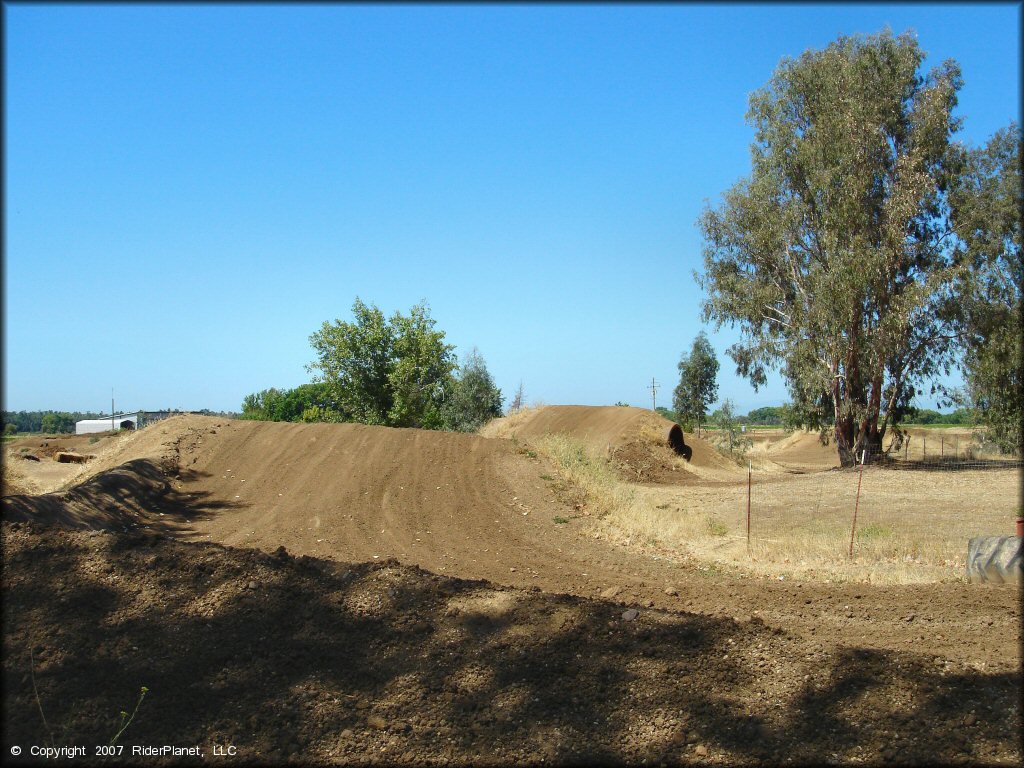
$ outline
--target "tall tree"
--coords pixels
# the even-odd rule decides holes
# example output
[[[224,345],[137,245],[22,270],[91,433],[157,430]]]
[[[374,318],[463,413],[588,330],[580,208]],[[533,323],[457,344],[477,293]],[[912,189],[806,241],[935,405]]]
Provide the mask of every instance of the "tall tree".
[[[324,322],[320,330],[309,337],[317,358],[306,367],[315,374],[315,381],[326,383],[338,411],[358,422],[388,426],[437,428],[441,426],[440,405],[456,365],[452,346],[444,343],[444,332],[437,330],[425,304],[415,305],[407,317],[397,312],[388,320],[376,306],[367,306],[357,297],[352,307],[353,323],[337,320],[332,324]]]
[[[1016,123],[994,134],[985,147],[965,151],[963,172],[955,180],[950,195],[952,219],[966,265],[956,295],[964,341],[964,369],[968,400],[994,439],[1003,449],[1023,454],[1022,420],[1024,416],[1024,395],[1022,391],[1021,324],[1021,290],[1024,273],[1021,244],[1022,239],[1021,132]]]
[[[710,406],[717,398],[719,361],[705,333],[701,331],[693,342],[690,353],[682,356],[678,365],[680,380],[673,393],[673,408],[681,420],[687,425],[694,424],[699,437],[700,425]]]
[[[704,238],[704,318],[740,326],[741,340],[728,351],[741,373],[757,387],[765,382],[767,368],[781,368],[793,400],[794,413],[803,425],[833,433],[842,465],[851,466],[862,448],[879,451],[889,421],[897,421],[919,385],[948,370],[955,357],[955,327],[947,305],[957,267],[948,244],[945,194],[950,176],[951,138],[959,123],[952,115],[961,81],[958,65],[950,60],[923,75],[918,72],[925,55],[909,32],[894,38],[886,31],[874,36],[841,37],[825,49],[783,60],[767,85],[751,95],[747,119],[756,130],[751,175],[726,192],[719,208],[707,208],[698,222]]]
[[[524,405],[524,385],[522,380],[521,380],[514,395],[509,407],[509,414],[517,413],[523,409]]]
[[[741,457],[745,450],[752,446],[752,440],[745,436],[740,418],[736,413],[734,403],[728,397],[719,409],[712,415],[712,419],[718,428],[718,432],[713,439],[717,444],[731,455],[737,458]]]
[[[501,416],[502,397],[500,389],[496,386],[483,358],[475,347],[461,366],[442,407],[442,415],[445,428],[449,430],[471,432],[476,430],[491,419]]]

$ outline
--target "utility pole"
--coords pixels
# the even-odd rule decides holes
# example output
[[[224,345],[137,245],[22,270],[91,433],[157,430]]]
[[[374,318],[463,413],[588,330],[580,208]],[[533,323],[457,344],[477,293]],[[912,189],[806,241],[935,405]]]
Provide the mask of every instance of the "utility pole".
[[[115,421],[114,398],[114,388],[112,387],[111,423],[112,424],[111,429],[113,432],[115,429]]]
[[[652,398],[652,410],[656,410],[656,390],[661,386],[655,382],[654,376],[652,378],[650,386]]]

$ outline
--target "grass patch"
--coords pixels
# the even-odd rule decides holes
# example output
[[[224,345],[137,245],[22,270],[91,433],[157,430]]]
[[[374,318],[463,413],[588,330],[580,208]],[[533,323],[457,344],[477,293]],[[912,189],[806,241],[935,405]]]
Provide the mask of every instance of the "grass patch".
[[[569,522],[569,518],[561,516],[554,516],[553,520],[555,524],[566,524]]]
[[[631,506],[635,497],[633,490],[621,482],[607,462],[590,454],[584,443],[565,435],[557,434],[544,436],[537,441],[537,448],[554,462],[557,473],[566,484],[567,502],[585,514],[604,516]]]
[[[729,531],[728,527],[715,517],[709,516],[706,522],[708,533],[713,536],[719,537],[727,535]]]
[[[876,523],[871,523],[857,531],[856,536],[857,540],[867,541],[891,537],[894,533],[889,527]]]

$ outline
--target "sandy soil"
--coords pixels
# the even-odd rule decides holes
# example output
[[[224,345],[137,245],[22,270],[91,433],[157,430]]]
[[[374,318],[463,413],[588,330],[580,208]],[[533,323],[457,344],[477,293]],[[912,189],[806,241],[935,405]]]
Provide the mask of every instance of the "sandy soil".
[[[22,493],[46,493],[68,487],[104,469],[115,465],[103,460],[112,455],[118,456],[137,439],[138,434],[134,432],[122,432],[91,435],[69,435],[31,436],[5,441],[3,448],[4,478],[3,495]],[[54,457],[60,452],[66,452],[96,457],[83,464],[57,462]]]
[[[712,762],[1020,762],[1020,591],[955,583],[891,587],[735,578],[631,551],[582,535],[585,527],[554,522],[567,513],[546,462],[520,443],[477,436],[345,425],[272,424],[187,416],[150,427],[96,466],[90,480],[60,494],[3,499],[5,739],[49,743],[31,684],[33,668],[47,720],[67,744],[111,737],[120,710],[132,706],[140,684],[151,689],[123,743],[235,743],[243,760],[519,763],[619,761]]]

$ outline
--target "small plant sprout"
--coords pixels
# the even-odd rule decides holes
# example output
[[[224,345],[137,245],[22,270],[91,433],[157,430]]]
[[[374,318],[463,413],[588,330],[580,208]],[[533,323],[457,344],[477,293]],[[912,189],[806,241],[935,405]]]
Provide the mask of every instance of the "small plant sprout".
[[[144,698],[149,689],[145,686],[142,686],[135,707],[130,716],[128,712],[123,710],[121,712],[121,719],[120,728],[111,740],[109,745],[114,745],[118,739],[131,723],[139,709]]]

